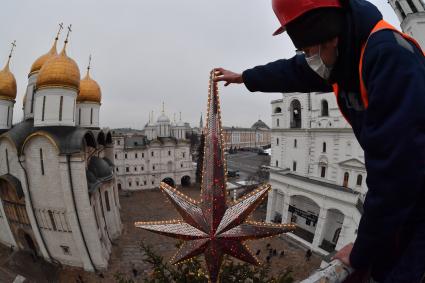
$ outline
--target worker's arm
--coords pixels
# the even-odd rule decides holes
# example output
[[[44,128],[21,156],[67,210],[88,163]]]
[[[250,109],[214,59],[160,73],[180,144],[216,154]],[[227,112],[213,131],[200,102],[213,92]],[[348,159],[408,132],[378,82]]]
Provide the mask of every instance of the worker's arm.
[[[418,51],[408,44],[400,44],[388,30],[376,34],[376,40],[371,39],[366,50],[363,73],[363,77],[368,90],[369,106],[365,114],[365,124],[359,138],[365,152],[368,191],[364,205],[364,212],[359,225],[357,238],[350,256],[351,265],[357,269],[371,266],[389,253],[387,249],[397,249],[394,245],[398,236],[406,225],[415,216],[413,212],[418,203],[423,201],[424,194],[425,158],[425,61]],[[392,36],[393,41],[376,42],[386,36]]]
[[[217,68],[216,71],[217,76],[216,81],[225,81],[225,85],[232,83],[244,83],[247,88],[252,92],[258,91],[263,92],[327,92],[332,91],[332,87],[312,70],[306,63],[304,55],[297,55],[290,59],[283,59],[250,69],[246,70],[241,74],[235,73],[221,68]]]

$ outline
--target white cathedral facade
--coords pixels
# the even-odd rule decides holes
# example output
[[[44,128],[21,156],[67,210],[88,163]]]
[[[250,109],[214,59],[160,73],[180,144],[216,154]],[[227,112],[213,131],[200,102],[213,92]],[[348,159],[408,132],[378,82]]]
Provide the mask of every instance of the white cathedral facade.
[[[0,74],[0,243],[19,250],[26,250],[50,262],[84,268],[89,271],[97,271],[107,268],[112,246],[112,241],[121,235],[120,205],[114,172],[112,134],[99,128],[99,111],[101,103],[101,92],[98,84],[90,78],[88,67],[86,77],[80,78],[79,68],[75,61],[66,54],[67,39],[61,53],[56,52],[57,37],[50,51],[37,59],[33,64],[28,76],[28,84],[23,102],[24,117],[22,122],[12,125],[12,117],[16,96],[16,81],[9,69],[9,61]]]
[[[119,189],[128,190],[135,190],[150,189],[159,187],[161,181],[173,186],[189,186],[195,178],[195,172],[196,168],[192,160],[192,156],[190,148],[190,142],[186,137],[186,132],[187,128],[185,124],[181,119],[177,122],[171,122],[168,116],[165,114],[163,109],[162,113],[154,123],[153,113],[149,119],[143,130],[144,134],[113,134],[114,148],[114,163],[116,164],[117,184]]]
[[[367,191],[364,153],[357,141],[351,128],[340,113],[333,93],[285,93],[281,99],[272,101],[272,149],[270,181],[273,189],[269,194],[267,206],[267,221],[284,223],[293,222],[300,228],[294,233],[288,233],[288,235],[315,251],[324,254],[337,250],[356,239],[357,229],[361,217],[364,198]],[[389,2],[400,19],[402,30],[415,38],[425,51],[425,4],[419,0],[393,0]]]

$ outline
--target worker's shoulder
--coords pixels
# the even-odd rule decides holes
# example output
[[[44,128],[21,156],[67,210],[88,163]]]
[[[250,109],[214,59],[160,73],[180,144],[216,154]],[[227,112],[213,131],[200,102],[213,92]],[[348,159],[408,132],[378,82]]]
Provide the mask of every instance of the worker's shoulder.
[[[371,35],[368,41],[366,48],[366,53],[375,51],[376,52],[396,52],[400,55],[406,55],[413,54],[417,53],[417,49],[413,43],[406,39],[398,32],[393,30],[386,29],[375,33]]]

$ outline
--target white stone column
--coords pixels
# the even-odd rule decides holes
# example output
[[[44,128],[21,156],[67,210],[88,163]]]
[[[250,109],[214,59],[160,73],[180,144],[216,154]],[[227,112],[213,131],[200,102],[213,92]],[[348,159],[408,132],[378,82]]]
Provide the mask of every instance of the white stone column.
[[[339,250],[347,244],[352,241],[349,234],[350,230],[349,228],[350,221],[349,216],[348,218],[345,214],[338,241],[336,245],[335,250]]]
[[[319,248],[319,247],[322,242],[325,232],[325,227],[327,214],[328,210],[325,208],[320,208],[320,211],[316,228],[313,241],[312,244],[313,248]]]
[[[290,196],[288,194],[284,194],[282,214],[282,224],[285,224],[290,222],[290,219],[288,219],[289,212]]]
[[[276,197],[277,192],[276,189],[271,189],[273,190],[269,191],[268,196],[267,207],[266,222],[271,222],[273,214],[274,214],[275,207]]]

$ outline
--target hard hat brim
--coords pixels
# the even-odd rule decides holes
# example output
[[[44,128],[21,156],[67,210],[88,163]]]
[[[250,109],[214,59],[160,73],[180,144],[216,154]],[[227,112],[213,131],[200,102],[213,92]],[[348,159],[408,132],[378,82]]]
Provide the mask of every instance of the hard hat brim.
[[[278,28],[273,34],[273,36],[274,36],[284,33],[286,31],[286,27],[282,26]]]

